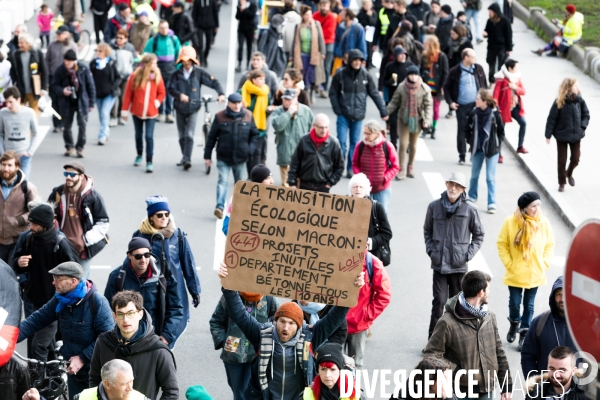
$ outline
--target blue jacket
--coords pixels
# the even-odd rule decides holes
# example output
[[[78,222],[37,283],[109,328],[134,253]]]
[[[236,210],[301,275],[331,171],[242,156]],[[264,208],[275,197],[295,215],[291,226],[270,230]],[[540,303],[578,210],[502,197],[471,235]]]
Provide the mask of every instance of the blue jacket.
[[[554,298],[556,290],[563,289],[563,277],[561,276],[556,279],[553,285],[549,300],[551,314],[548,318],[539,338],[536,335],[537,326],[540,319],[540,315],[536,316],[531,323],[524,342],[521,353],[521,364],[524,376],[527,377],[529,373],[532,376],[540,374],[540,371],[547,369],[548,357],[551,351],[557,346],[566,346],[571,348],[574,353],[578,351],[570,334],[567,325],[565,317],[558,312]]]
[[[157,320],[158,302],[159,271],[153,258],[151,258],[152,277],[142,284],[130,265],[130,261],[127,257],[122,265],[125,271],[125,279],[122,290],[132,290],[140,293],[144,300],[144,307],[150,315],[154,324]],[[164,324],[163,328],[155,326],[155,330],[156,334],[165,338],[172,349],[178,337],[177,332],[177,328],[183,316],[183,308],[177,288],[177,281],[174,274],[167,282],[166,305],[165,309]],[[121,267],[118,267],[110,273],[104,295],[110,303],[117,290],[117,281]]]
[[[361,51],[365,60],[367,57],[367,52],[365,34],[364,28],[358,23],[356,22],[351,25],[350,31],[346,32],[346,27],[345,23],[340,23],[336,29],[336,37],[334,45],[334,56],[341,58],[345,55],[344,54],[353,49],[357,49]]]
[[[20,324],[19,342],[34,335],[38,331],[59,319],[59,326],[64,344],[60,351],[66,360],[74,356],[79,356],[84,364],[81,373],[87,375],[89,371],[90,363],[93,353],[96,340],[100,334],[112,330],[114,326],[114,322],[108,301],[99,293],[94,293],[98,290],[92,281],[87,280],[88,292],[81,302],[62,309],[59,313],[55,312],[59,301],[54,297],[40,309],[32,314]],[[93,316],[89,303],[91,297],[95,303],[95,316]]]

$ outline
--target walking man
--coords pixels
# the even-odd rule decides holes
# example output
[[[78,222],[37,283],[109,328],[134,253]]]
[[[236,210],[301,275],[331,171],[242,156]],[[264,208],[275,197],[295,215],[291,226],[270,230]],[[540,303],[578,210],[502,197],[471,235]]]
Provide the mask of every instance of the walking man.
[[[38,101],[41,95],[48,90],[48,73],[42,51],[38,49],[34,48],[34,39],[32,35],[28,33],[20,33],[18,41],[18,50],[11,54],[11,61],[12,67],[10,73],[12,82],[19,90],[22,96],[21,101],[23,105],[28,105],[35,111],[38,118],[40,114],[38,106]]]

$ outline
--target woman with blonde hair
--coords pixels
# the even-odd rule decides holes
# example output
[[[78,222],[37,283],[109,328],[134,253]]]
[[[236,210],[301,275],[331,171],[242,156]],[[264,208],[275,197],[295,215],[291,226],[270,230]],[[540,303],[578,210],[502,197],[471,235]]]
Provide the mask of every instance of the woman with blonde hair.
[[[572,78],[565,78],[560,86],[558,96],[552,106],[547,120],[545,134],[547,144],[550,144],[551,136],[555,137],[557,144],[559,192],[564,192],[564,187],[567,181],[571,186],[575,186],[575,181],[572,175],[579,162],[580,156],[580,144],[581,140],[584,136],[590,120],[590,114],[585,101],[582,97],[576,79]],[[571,152],[570,163],[566,169],[567,154],[569,146]]]
[[[546,284],[546,272],[550,267],[550,262],[553,257],[554,245],[554,237],[552,228],[547,218],[541,214],[541,202],[539,194],[535,192],[525,192],[517,201],[518,206],[513,215],[506,218],[501,229],[497,242],[498,254],[506,269],[503,283],[509,287],[509,316],[510,328],[506,338],[510,344],[515,340],[517,331],[519,334],[518,350],[520,351],[533,317],[535,298],[538,288]],[[523,313],[521,316],[521,302],[523,306]]]
[[[440,104],[443,99],[442,88],[448,75],[449,67],[447,55],[440,51],[440,44],[436,35],[427,35],[424,44],[425,48],[421,63],[421,76],[423,80],[430,88],[433,101],[433,120],[431,128],[423,131],[422,137],[425,137],[427,133],[430,133],[432,139],[435,139],[435,133],[440,114]]]
[[[133,116],[137,155],[133,166],[138,166],[142,163],[144,148],[144,124],[145,126],[146,156],[146,172],[150,173],[154,171],[152,162],[153,154],[153,135],[155,123],[158,116],[158,110],[166,95],[165,85],[159,69],[157,65],[157,55],[150,53],[143,56],[139,66],[130,77],[128,81],[123,99],[122,112],[122,117],[126,122],[129,111]]]
[[[94,80],[96,91],[96,104],[98,109],[100,124],[100,131],[98,137],[98,144],[101,145],[105,144],[110,134],[109,122],[110,118],[110,112],[116,100],[120,93],[120,86],[121,80],[116,68],[116,61],[112,53],[111,47],[105,43],[99,43],[96,49],[96,58],[90,62],[90,71]]]

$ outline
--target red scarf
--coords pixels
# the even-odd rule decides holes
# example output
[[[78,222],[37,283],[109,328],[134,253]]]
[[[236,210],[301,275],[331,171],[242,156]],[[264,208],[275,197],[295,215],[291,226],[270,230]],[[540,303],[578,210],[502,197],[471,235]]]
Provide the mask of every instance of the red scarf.
[[[328,130],[327,133],[322,137],[318,137],[315,132],[315,130],[313,127],[310,131],[310,137],[313,142],[319,147],[328,139],[329,134]]]

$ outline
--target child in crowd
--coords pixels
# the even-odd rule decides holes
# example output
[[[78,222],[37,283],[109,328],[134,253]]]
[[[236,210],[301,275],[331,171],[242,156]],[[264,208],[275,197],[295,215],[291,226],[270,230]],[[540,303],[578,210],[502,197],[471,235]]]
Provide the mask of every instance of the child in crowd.
[[[255,150],[247,163],[248,176],[252,169],[255,165],[266,163],[267,145],[267,127],[268,108],[270,101],[270,89],[265,83],[265,73],[261,70],[253,70],[248,75],[247,80],[241,88],[241,94],[245,108],[252,112],[256,126],[260,133],[259,141]]]
[[[43,4],[39,13],[37,17],[37,24],[39,28],[39,35],[41,42],[41,47],[44,48],[44,39],[46,42],[46,48],[48,48],[50,36],[52,19],[53,19],[54,15],[52,11],[47,4]]]

